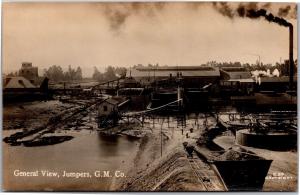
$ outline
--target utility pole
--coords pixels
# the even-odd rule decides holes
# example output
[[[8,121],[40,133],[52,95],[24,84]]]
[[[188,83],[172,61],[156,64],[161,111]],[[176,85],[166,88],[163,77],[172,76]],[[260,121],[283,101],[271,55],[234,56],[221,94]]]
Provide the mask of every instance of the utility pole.
[[[293,82],[294,78],[293,80],[294,74],[294,67],[293,50],[293,25],[290,25],[289,28],[289,87],[291,91],[293,88]]]
[[[161,157],[162,157],[163,143],[162,129],[164,120],[164,118],[162,118],[161,129],[161,133],[160,131],[161,137]]]
[[[161,126],[161,133],[160,131],[161,135],[161,158],[162,156],[162,146],[163,142],[162,137],[162,124]]]
[[[261,63],[261,56],[258,54],[251,53],[247,53],[247,55],[249,55],[258,57],[258,58],[257,62],[260,67]]]

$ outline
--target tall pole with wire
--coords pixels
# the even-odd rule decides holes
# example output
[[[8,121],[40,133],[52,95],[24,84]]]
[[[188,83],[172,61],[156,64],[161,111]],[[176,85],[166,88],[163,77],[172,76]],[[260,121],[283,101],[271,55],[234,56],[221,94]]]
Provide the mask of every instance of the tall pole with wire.
[[[162,156],[162,146],[163,142],[162,137],[162,124],[161,126],[161,133],[160,131],[161,137],[161,158]]]
[[[257,62],[260,67],[261,63],[261,56],[258,54],[251,53],[247,53],[247,55],[249,55],[258,57],[258,58]]]
[[[162,158],[163,146],[163,141],[162,128],[163,126],[164,118],[162,118],[161,127],[160,136],[161,134],[160,138],[161,136],[161,148],[160,146],[161,150],[161,156]]]

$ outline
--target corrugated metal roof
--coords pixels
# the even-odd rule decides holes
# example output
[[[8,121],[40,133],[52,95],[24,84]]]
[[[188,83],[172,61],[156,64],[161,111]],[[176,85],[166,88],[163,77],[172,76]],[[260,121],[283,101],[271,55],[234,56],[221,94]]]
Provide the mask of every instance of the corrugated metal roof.
[[[207,66],[160,66],[156,67],[140,67],[134,68],[141,71],[147,71],[151,70],[155,71],[153,70],[160,71],[173,71],[194,70],[211,71],[215,70],[214,69],[213,67]]]
[[[29,88],[38,88],[37,86],[33,85],[30,81],[23,77],[17,76],[19,77],[6,77],[4,80],[4,89],[20,89],[24,88],[22,89]]]
[[[242,83],[251,83],[255,82],[253,78],[248,78],[244,79],[230,79],[227,81],[232,81],[232,82],[236,81]]]
[[[251,78],[251,73],[244,68],[242,67],[225,67],[227,68],[223,68],[220,70],[223,74],[227,75],[228,79],[246,79]]]
[[[251,78],[251,73],[249,72],[225,72],[229,75],[230,79],[246,79]]]
[[[230,72],[243,72],[247,71],[245,67],[223,67],[221,68],[223,71]]]
[[[186,67],[164,67],[150,68],[144,67],[146,68],[141,68],[131,69],[131,76],[134,77],[170,77],[171,74],[175,78],[177,75],[177,73],[181,73],[183,77],[197,77],[220,76],[220,74],[219,70],[211,67],[193,67],[190,66]]]

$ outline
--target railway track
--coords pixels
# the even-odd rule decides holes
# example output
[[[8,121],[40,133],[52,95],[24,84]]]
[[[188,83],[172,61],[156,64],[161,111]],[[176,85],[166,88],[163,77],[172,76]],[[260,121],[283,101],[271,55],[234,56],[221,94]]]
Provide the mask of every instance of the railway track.
[[[222,181],[222,179],[217,175],[213,169],[211,169],[210,165],[204,162],[198,158],[190,158],[192,159],[188,159],[191,168],[201,184],[206,191],[227,191],[227,189],[225,185]]]

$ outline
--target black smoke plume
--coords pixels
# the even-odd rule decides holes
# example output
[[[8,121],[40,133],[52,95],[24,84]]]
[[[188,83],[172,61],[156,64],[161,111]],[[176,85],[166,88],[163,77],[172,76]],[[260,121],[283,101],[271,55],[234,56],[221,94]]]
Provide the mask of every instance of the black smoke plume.
[[[271,13],[266,13],[268,12],[264,9],[255,10],[253,9],[247,10],[243,7],[239,7],[237,11],[240,17],[246,17],[255,19],[257,18],[264,17],[267,21],[279,24],[280,25],[287,27],[293,25],[284,19],[280,17],[275,16]]]
[[[124,25],[127,18],[130,14],[127,12],[117,11],[113,11],[109,9],[107,10],[106,11],[106,15],[109,20],[110,24],[110,28],[113,30],[117,30],[123,25]]]
[[[150,3],[146,2],[133,2],[129,3],[124,2],[120,3],[109,3],[103,4],[104,14],[105,16],[108,20],[110,25],[110,29],[117,32],[124,26],[125,26],[126,22],[130,16],[140,14],[144,14],[148,16],[146,17],[152,17],[156,14],[155,13],[163,10],[166,4],[167,3],[161,2]]]
[[[238,9],[233,9],[225,2],[217,2],[219,3],[214,3],[213,6],[219,13],[232,19],[233,18],[237,16],[240,17],[245,17],[254,19],[259,18],[261,17],[266,19],[267,21],[279,24],[279,25],[287,27],[292,26],[292,24],[283,18],[282,17],[287,16],[288,16],[291,8],[291,6],[288,6],[280,8],[278,14],[279,16],[283,16],[281,17],[275,16],[271,13],[267,13],[267,10],[263,8],[266,8],[270,7],[270,4],[263,4],[262,8],[258,8],[258,4],[253,2],[245,4],[241,3],[237,8]]]
[[[288,6],[280,8],[279,8],[278,12],[278,16],[283,17],[287,17],[291,9],[291,7],[289,4]]]
[[[278,17],[266,11],[271,7],[271,3],[254,3],[256,2],[242,3],[238,4],[237,8],[233,8],[234,3],[220,2],[213,2],[212,5],[214,9],[224,16],[228,17],[232,19],[236,17],[241,17],[256,18],[263,17],[270,22],[273,22],[285,26],[292,25],[281,17],[290,18],[296,18],[296,6],[292,6],[288,5],[284,7],[279,8],[278,13],[277,12]],[[107,3],[101,4],[104,11],[104,16],[108,19],[111,30],[115,32],[120,32],[122,28],[126,25],[127,20],[132,16],[137,15],[143,15],[147,17],[153,17],[157,14],[165,9],[169,4],[165,2],[133,2],[131,3],[123,2],[121,3]],[[191,10],[198,11],[198,7],[206,3],[190,2],[185,4],[187,9]]]
[[[234,13],[233,11],[228,4],[229,3],[223,2],[213,2],[213,7],[221,13],[221,14],[230,18],[233,18],[234,17]]]

